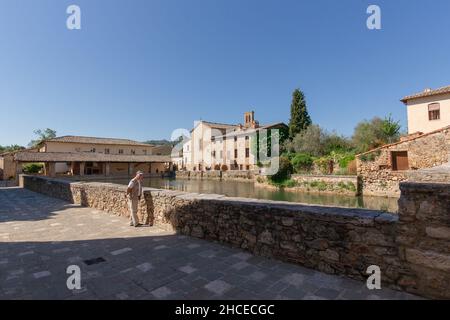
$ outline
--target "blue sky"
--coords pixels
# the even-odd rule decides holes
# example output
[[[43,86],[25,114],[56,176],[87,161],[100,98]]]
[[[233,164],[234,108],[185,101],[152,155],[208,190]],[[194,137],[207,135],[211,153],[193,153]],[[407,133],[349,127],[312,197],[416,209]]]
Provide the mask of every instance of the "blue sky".
[[[304,90],[313,122],[346,135],[350,135],[358,121],[376,116],[384,116],[390,113],[405,126],[406,122],[405,106],[398,100],[403,96],[428,88],[450,85],[450,41],[448,37],[450,29],[450,2],[446,0],[405,0],[385,1],[344,0],[340,1],[308,0],[279,1],[253,0],[27,0],[0,0],[0,144],[27,144],[33,137],[33,130],[47,127],[55,129],[59,135],[78,135],[127,138],[139,140],[168,138],[175,128],[191,128],[195,119],[235,123],[243,121],[243,112],[253,108],[260,123],[288,121],[291,93],[297,87]],[[366,28],[366,10],[369,4],[378,4],[382,11],[382,30],[371,31]],[[66,8],[71,4],[80,5],[82,13],[82,30],[66,29]]]

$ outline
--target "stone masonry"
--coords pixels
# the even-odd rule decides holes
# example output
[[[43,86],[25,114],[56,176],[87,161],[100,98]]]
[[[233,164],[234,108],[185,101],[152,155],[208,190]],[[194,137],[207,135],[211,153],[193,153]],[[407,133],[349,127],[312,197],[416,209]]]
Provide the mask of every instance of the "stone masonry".
[[[146,189],[140,207],[140,216],[151,224],[176,231],[181,234],[214,241],[247,250],[254,254],[298,264],[332,274],[342,274],[361,281],[367,278],[366,270],[371,265],[378,265],[382,272],[382,282],[389,287],[433,298],[450,298],[450,259],[448,234],[449,220],[449,184],[405,184],[398,216],[376,211],[318,206],[312,206],[274,201],[234,198],[217,195],[202,195],[166,190]],[[124,198],[125,186],[99,183],[71,183],[61,180],[51,180],[40,177],[22,176],[22,185],[26,188],[75,203],[122,215],[127,215]]]
[[[403,181],[410,181],[409,177],[415,177],[414,171],[422,169],[429,168],[441,165],[450,161],[450,126],[431,133],[418,136],[379,148],[357,156],[357,172],[361,179],[363,195],[388,196],[398,197],[400,193],[399,183]],[[391,151],[408,151],[408,161],[410,170],[400,171],[392,171]]]

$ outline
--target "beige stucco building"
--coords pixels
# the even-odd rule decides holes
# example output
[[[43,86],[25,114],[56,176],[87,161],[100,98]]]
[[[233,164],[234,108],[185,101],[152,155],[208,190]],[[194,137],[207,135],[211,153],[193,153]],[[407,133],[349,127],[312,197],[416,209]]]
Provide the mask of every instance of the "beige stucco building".
[[[420,93],[404,97],[401,101],[407,106],[408,132],[410,134],[418,132],[426,133],[431,132],[450,125],[450,86],[449,86],[437,89],[427,89]]]
[[[18,174],[22,172],[22,165],[26,163],[44,163],[44,169],[42,173],[48,176],[86,176],[90,175],[117,176],[130,176],[140,169],[147,175],[158,175],[171,170],[171,164],[170,155],[163,155],[166,151],[157,146],[141,143],[133,140],[75,136],[63,136],[43,141],[34,149],[23,150],[6,154],[0,155],[0,169],[3,173],[3,179],[17,179]]]
[[[192,130],[190,140],[184,143],[183,148],[183,162],[181,168],[193,171],[220,170],[252,170],[257,168],[257,157],[252,147],[252,143],[255,143],[258,131],[261,135],[264,130],[287,128],[284,123],[279,123],[261,126],[254,118],[254,111],[244,113],[244,124],[227,124],[205,121],[198,121]]]

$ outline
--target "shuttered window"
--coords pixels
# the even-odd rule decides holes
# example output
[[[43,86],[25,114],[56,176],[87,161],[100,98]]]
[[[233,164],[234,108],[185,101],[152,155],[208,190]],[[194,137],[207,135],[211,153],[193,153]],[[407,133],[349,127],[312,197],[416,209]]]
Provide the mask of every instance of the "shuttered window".
[[[438,103],[433,103],[428,105],[428,110],[429,120],[439,120],[440,118],[440,104]]]

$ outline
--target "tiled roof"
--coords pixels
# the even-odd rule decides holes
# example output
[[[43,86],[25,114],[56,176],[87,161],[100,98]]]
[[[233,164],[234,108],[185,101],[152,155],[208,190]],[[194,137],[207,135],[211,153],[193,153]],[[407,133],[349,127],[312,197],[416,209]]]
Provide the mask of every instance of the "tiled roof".
[[[166,155],[118,155],[89,152],[70,153],[68,152],[17,152],[14,157],[15,161],[30,162],[69,162],[73,161],[92,162],[132,162],[136,163],[141,162],[170,162],[171,160],[170,156]]]
[[[72,136],[68,135],[46,140],[46,142],[61,142],[74,143],[97,144],[109,144],[118,145],[141,146],[146,146],[148,147],[153,145],[146,144],[132,140],[127,139],[107,138],[92,137],[78,136]]]
[[[404,103],[405,103],[410,100],[419,98],[437,95],[450,93],[450,86],[445,86],[447,87],[443,87],[436,89],[427,89],[422,92],[407,96],[400,100]]]
[[[362,153],[355,155],[358,157],[362,155],[369,154],[375,151],[387,148],[407,142],[408,142],[432,135],[438,133],[448,130],[450,130],[450,126],[447,126],[433,131],[422,134],[413,133],[405,137],[399,141],[394,143],[384,145]]]
[[[231,124],[227,124],[212,122],[206,121],[202,121],[200,122],[204,122],[203,123],[215,128],[228,128],[235,127],[238,125]]]

